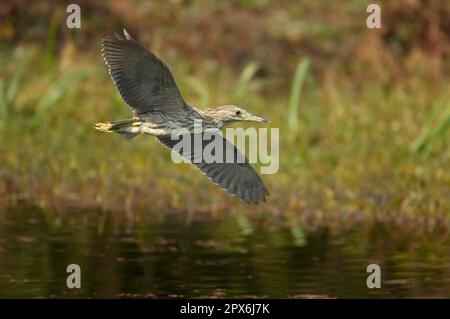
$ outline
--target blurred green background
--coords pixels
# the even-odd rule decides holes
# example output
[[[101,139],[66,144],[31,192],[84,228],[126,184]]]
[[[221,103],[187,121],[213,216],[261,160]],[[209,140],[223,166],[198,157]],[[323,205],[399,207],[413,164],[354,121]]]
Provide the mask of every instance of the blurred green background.
[[[185,220],[219,219],[231,215],[244,234],[257,223],[286,227],[296,244],[303,242],[305,234],[324,228],[339,231],[361,226],[365,229],[381,224],[395,233],[407,234],[409,242],[424,236],[447,241],[450,213],[450,2],[410,0],[380,1],[382,29],[367,29],[366,24],[368,1],[268,1],[264,0],[202,1],[77,1],[81,8],[81,29],[67,29],[65,1],[3,1],[0,6],[0,210],[9,216],[19,207],[36,206],[52,226],[63,224],[66,211],[93,210],[100,216],[99,229],[105,212],[113,218],[126,219],[121,225],[146,224],[146,218],[160,214],[174,214]],[[102,134],[92,129],[94,122],[130,117],[129,113],[110,79],[100,53],[100,40],[125,28],[145,47],[153,51],[169,65],[186,102],[199,108],[234,103],[269,119],[272,127],[280,127],[280,170],[276,174],[262,176],[271,194],[266,204],[255,206],[246,205],[214,186],[192,166],[172,164],[169,152],[152,138],[141,136],[129,141],[115,135]]]

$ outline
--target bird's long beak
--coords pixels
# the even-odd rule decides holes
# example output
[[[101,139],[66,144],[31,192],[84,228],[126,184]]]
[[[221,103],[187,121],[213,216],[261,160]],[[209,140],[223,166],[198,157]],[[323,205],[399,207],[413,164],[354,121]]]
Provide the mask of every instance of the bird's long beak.
[[[268,120],[262,117],[249,113],[248,113],[244,115],[243,118],[245,121],[258,122],[271,123]]]

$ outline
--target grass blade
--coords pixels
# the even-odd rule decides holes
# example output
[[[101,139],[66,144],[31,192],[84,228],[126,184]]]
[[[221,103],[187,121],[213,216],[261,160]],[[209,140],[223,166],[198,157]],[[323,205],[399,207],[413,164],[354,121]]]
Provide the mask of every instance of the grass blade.
[[[413,142],[410,148],[412,153],[416,155],[427,155],[432,149],[434,145],[445,137],[447,131],[450,127],[450,110],[447,106],[449,101],[444,99],[436,102],[430,112],[427,123],[422,129],[419,135]],[[442,109],[446,110],[439,120],[438,120],[436,125],[432,125],[435,119],[439,114]]]
[[[24,73],[25,70],[31,58],[27,57],[22,60],[23,61],[19,66],[16,72],[12,78],[7,90],[6,95],[6,101],[8,105],[12,105],[14,102],[16,98],[19,85],[23,77]]]
[[[297,132],[298,128],[298,111],[301,98],[302,87],[303,87],[306,78],[310,63],[308,59],[304,58],[299,63],[297,67],[291,89],[289,101],[288,124],[289,129],[294,132]]]
[[[252,86],[252,80],[257,71],[258,71],[259,67],[258,63],[254,62],[250,62],[244,69],[241,74],[237,84],[237,88],[234,94],[234,99],[238,99],[244,95],[249,92]],[[257,84],[254,85],[258,86]]]
[[[82,71],[71,73],[72,74],[62,76],[52,84],[45,94],[40,100],[37,106],[35,116],[35,121],[39,122],[42,118],[56,103],[66,92],[72,88],[86,76],[86,72]]]
[[[0,81],[0,119],[4,119],[7,117],[8,109],[7,101],[5,91],[5,86],[3,81]]]

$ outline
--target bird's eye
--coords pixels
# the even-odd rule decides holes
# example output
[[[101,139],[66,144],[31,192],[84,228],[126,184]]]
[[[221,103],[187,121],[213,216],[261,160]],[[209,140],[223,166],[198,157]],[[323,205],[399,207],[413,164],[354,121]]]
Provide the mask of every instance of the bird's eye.
[[[241,115],[241,111],[239,110],[235,112],[236,117],[237,116],[240,116]]]

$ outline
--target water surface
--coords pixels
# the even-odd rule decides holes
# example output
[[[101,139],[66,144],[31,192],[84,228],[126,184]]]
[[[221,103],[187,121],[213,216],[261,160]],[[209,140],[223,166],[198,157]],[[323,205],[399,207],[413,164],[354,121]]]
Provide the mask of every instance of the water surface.
[[[241,215],[232,215],[220,218],[203,218],[187,223],[185,216],[166,214],[153,218],[148,212],[144,222],[107,213],[95,211],[74,211],[51,213],[32,208],[15,209],[0,213],[0,297],[171,297],[267,297],[278,298],[411,297],[450,297],[450,258],[448,240],[444,238],[418,238],[387,230],[381,225],[336,232],[326,228],[305,233],[300,227],[292,229],[287,225],[274,226],[270,219],[252,223]],[[366,266],[371,263],[380,264],[382,271],[382,289],[368,289],[366,285]],[[81,266],[81,289],[68,289],[66,285],[66,266],[73,263]]]

